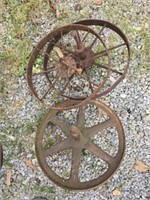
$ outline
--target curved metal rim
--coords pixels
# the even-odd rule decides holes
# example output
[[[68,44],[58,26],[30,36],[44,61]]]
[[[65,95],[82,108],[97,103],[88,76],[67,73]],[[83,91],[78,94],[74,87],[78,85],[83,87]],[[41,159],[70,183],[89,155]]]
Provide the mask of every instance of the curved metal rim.
[[[29,60],[27,71],[27,80],[31,93],[35,96],[38,101],[44,104],[44,102],[40,100],[32,83],[32,67],[36,58],[38,55],[38,54],[45,44],[50,41],[55,37],[57,38],[58,37],[58,33],[64,31],[66,35],[71,30],[79,30],[79,28],[82,30],[87,30],[89,31],[101,40],[100,36],[91,29],[90,29],[86,26],[79,24],[70,24],[72,25],[65,26],[55,30],[51,32],[40,41],[33,50]],[[85,99],[86,98],[83,98],[84,102],[86,102],[95,97],[97,92],[102,88],[106,81],[109,76],[110,70],[110,64],[109,53],[105,45],[106,44],[103,44],[105,47],[108,59],[108,66],[109,66],[106,74],[104,78],[101,83],[97,89],[95,89],[94,93],[93,93]],[[81,104],[79,105],[74,105],[73,107],[81,106]],[[56,108],[59,109],[59,110],[64,108]],[[73,108],[71,107],[67,108],[69,109]],[[69,98],[72,99],[74,98]]]
[[[0,170],[2,168],[3,160],[3,151],[1,143],[0,145]]]
[[[73,188],[70,181],[62,178],[60,177],[51,170],[45,160],[44,157],[42,145],[42,140],[44,132],[43,130],[47,124],[50,120],[50,119],[54,114],[58,112],[58,110],[52,109],[49,110],[42,121],[37,133],[35,147],[37,158],[41,167],[44,172],[48,177],[51,180],[59,186],[63,188],[71,190],[82,191],[91,189],[96,188],[100,185],[104,183],[109,179],[110,179],[115,172],[118,168],[123,158],[125,147],[125,137],[123,128],[121,123],[118,117],[117,116],[109,107],[102,103],[97,101],[91,100],[88,104],[93,104],[101,108],[106,113],[114,118],[116,124],[119,124],[116,128],[118,133],[119,143],[118,151],[116,157],[118,156],[117,160],[116,160],[115,165],[112,169],[107,171],[101,176],[88,182],[83,182],[77,186],[78,185],[73,185]],[[58,104],[58,106],[66,106],[67,102],[66,100],[65,102]],[[72,100],[70,104],[72,104],[76,103],[76,100]],[[94,182],[96,184],[92,184],[93,180],[95,181],[96,179],[96,183]]]

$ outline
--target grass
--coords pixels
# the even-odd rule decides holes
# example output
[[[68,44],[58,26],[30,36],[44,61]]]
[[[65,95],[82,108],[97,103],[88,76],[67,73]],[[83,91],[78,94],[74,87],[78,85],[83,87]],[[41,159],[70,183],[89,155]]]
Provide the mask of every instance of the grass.
[[[39,34],[41,24],[43,20],[40,20],[41,16],[46,18],[51,16],[56,17],[56,14],[52,8],[49,4],[49,1],[35,0],[21,0],[23,1],[15,0],[2,0],[0,4],[1,8],[0,15],[0,19],[3,23],[4,27],[4,33],[6,33],[2,35],[2,41],[1,41],[3,49],[0,53],[0,60],[6,67],[10,65],[14,72],[18,76],[24,76],[27,66],[28,62],[33,46],[33,37]],[[111,8],[110,10],[106,3],[102,8],[107,20],[116,24],[123,29],[123,31],[128,35],[131,33],[139,34],[143,39],[143,48],[140,53],[141,53],[142,57],[146,57],[144,62],[142,66],[148,66],[148,56],[150,56],[149,49],[150,41],[150,37],[148,31],[144,29],[144,27],[142,31],[135,31],[132,25],[130,17],[126,17],[126,21],[118,9],[115,3],[110,2]],[[89,18],[89,7],[85,6],[76,16],[73,11],[63,7],[62,4],[56,6],[60,14],[57,17],[57,21],[54,26],[54,28],[85,18]],[[128,3],[128,4],[123,0],[119,1],[121,4],[121,8],[126,12],[132,8],[132,5]],[[135,57],[138,51],[133,47],[132,52],[132,56]],[[2,87],[0,83],[0,90]],[[135,41],[129,41],[132,43]]]
[[[2,38],[2,43],[3,49],[1,53],[0,51],[0,58],[3,64],[4,63],[7,67],[7,65],[11,65],[18,76],[23,76],[25,73],[28,61],[32,48],[32,40],[30,36],[35,33],[31,33],[31,29],[36,31],[36,12],[42,11],[42,9],[44,9],[45,4],[43,1],[39,0],[28,0],[30,1],[25,0],[21,2],[22,1],[12,0],[2,0],[1,6],[2,8],[1,13],[1,17],[3,22],[4,28],[5,33]]]
[[[2,93],[4,98],[7,94],[7,81],[3,74],[6,68],[11,78],[13,72],[17,77],[24,76],[32,49],[35,44],[34,38],[40,38],[45,35],[45,31],[42,25],[44,22],[48,23],[52,16],[54,23],[52,28],[56,28],[82,19],[89,18],[89,11],[92,7],[92,3],[91,6],[85,5],[81,11],[76,14],[73,10],[68,7],[65,8],[62,4],[58,4],[59,14],[56,19],[53,9],[49,7],[48,0],[44,1],[40,0],[0,0],[0,22],[2,22],[2,33],[0,37],[1,48],[0,55],[0,60],[2,68],[2,76],[0,73],[0,93]],[[107,0],[100,8],[104,14],[104,19],[113,23],[120,27],[126,35],[131,45],[132,61],[137,57],[140,58],[140,64],[138,67],[138,71],[142,68],[147,70],[149,66],[149,61],[150,53],[149,49],[150,43],[150,36],[148,30],[150,23],[148,19],[144,19],[143,23],[139,24],[141,16],[136,15],[133,12],[133,17],[138,16],[134,19],[130,16],[124,17],[123,15],[132,9],[136,9],[131,4],[127,4],[125,0],[116,0],[118,1]],[[39,114],[38,118],[32,123],[27,122],[19,127],[14,128],[14,126],[7,116],[8,112],[1,107],[0,108],[0,119],[2,122],[6,119],[5,124],[4,135],[0,134],[1,143],[2,143],[5,155],[4,160],[4,167],[13,169],[15,167],[12,161],[16,160],[21,155],[30,152],[35,159],[35,153],[33,149],[34,143],[34,135],[31,137],[32,132],[36,134],[37,129],[43,117],[43,113]],[[41,194],[47,193],[47,194],[51,193],[55,195],[56,189],[52,187],[52,188],[46,185],[42,185],[37,183],[33,181],[22,187],[28,192],[28,188],[37,191]],[[41,62],[40,57],[37,61],[37,68],[35,65],[35,72],[38,72],[38,66]],[[82,153],[85,158],[91,155],[86,151]],[[124,186],[125,182],[121,182],[118,187],[121,190]],[[53,145],[53,141],[47,141],[47,147]],[[62,173],[66,177],[70,176],[67,170]],[[137,21],[137,29],[132,25],[133,21]],[[102,189],[108,190],[109,185],[105,184]],[[64,197],[67,195],[68,191],[64,190]],[[95,169],[95,163],[93,163],[91,168]],[[140,44],[142,48],[137,49],[138,44]],[[137,68],[137,65],[131,67]],[[10,136],[14,137],[14,141]],[[9,195],[4,192],[4,195]],[[54,98],[58,98],[55,95]]]

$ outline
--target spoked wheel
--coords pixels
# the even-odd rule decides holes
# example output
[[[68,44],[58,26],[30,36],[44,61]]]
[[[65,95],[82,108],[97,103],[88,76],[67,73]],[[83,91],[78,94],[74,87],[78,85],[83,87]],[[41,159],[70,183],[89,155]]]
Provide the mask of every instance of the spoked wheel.
[[[109,22],[102,20],[96,20],[90,19],[92,20],[84,20],[77,22],[76,23],[76,24],[80,24],[88,26],[91,28],[101,37],[108,49],[107,49],[109,53],[109,57],[111,61],[111,65],[109,77],[103,88],[97,93],[97,97],[103,96],[104,95],[108,93],[118,85],[124,78],[127,72],[129,66],[130,58],[130,48],[129,43],[124,33],[115,25]],[[93,41],[92,45],[96,47],[97,47],[98,51],[95,55],[95,61],[92,63],[99,68],[102,68],[106,70],[108,70],[108,66],[105,64],[103,64],[103,60],[107,55],[106,50],[104,50],[98,47],[96,43],[96,40],[93,39]]]
[[[81,191],[95,188],[106,181],[107,179],[111,177],[118,167],[123,157],[125,146],[125,140],[123,128],[119,119],[115,113],[107,106],[100,102],[91,100],[89,103],[82,107],[61,111],[51,108],[42,121],[37,134],[35,148],[36,146],[36,152],[39,163],[42,169],[49,178],[51,180],[59,186],[71,190]],[[59,107],[63,106],[64,107],[72,106],[74,104],[79,104],[78,100],[71,100],[67,106],[68,101],[66,101],[57,105]]]
[[[94,98],[97,93],[101,90],[108,78],[111,68],[109,53],[105,44],[101,36],[92,29],[87,26],[76,24],[66,26],[59,28],[55,30],[50,33],[39,42],[33,51],[28,64],[27,75],[27,80],[32,93],[38,100],[46,105],[56,106],[50,102],[57,97],[58,102],[68,99],[83,100],[82,104],[90,99]],[[104,50],[106,57],[100,60],[107,66],[107,70],[92,64],[99,58],[95,58],[99,51],[100,48]],[[71,107],[76,107],[80,105],[75,104]],[[55,109],[65,109],[56,107]],[[79,100],[75,103],[81,103]],[[96,43],[97,47],[94,46]],[[93,44],[93,40],[95,41]]]
[[[0,145],[0,170],[2,168],[3,160],[3,151],[1,143]]]

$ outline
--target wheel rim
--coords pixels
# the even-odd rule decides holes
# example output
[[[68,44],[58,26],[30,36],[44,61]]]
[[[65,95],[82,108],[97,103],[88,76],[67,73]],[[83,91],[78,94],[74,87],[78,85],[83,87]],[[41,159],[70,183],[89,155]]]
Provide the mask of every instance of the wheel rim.
[[[103,122],[97,124],[91,127],[84,127],[85,121],[85,116],[84,112],[83,107],[80,107],[79,112],[77,116],[77,124],[73,125],[69,125],[68,123],[63,120],[57,118],[58,111],[55,109],[51,109],[46,115],[40,125],[36,139],[36,145],[35,143],[37,157],[40,165],[43,170],[48,177],[59,186],[71,190],[75,190],[80,191],[87,190],[98,187],[98,186],[106,181],[111,177],[118,167],[123,157],[125,145],[125,141],[123,128],[119,119],[116,115],[112,110],[102,103],[93,100],[89,102],[89,105],[95,106],[99,108],[109,116],[109,118]],[[85,181],[80,181],[79,174],[79,167],[81,163],[81,155],[84,149],[90,151],[94,155],[95,155],[104,161],[108,166],[106,171],[101,175],[99,175],[91,180]],[[106,152],[100,147],[90,138],[99,132],[110,127],[115,127],[118,137],[118,144],[117,151],[114,157],[110,155]],[[71,159],[72,159],[71,163],[71,167],[69,177],[66,179],[56,173],[55,170],[52,170],[47,161],[46,158],[64,150],[71,149],[72,153]],[[66,133],[67,137],[59,143],[54,144],[47,148],[43,148],[43,139],[47,125],[50,123],[57,126]],[[56,106],[67,106],[64,104],[68,104],[68,102],[64,102]],[[69,102],[71,105],[75,103],[76,99]]]
[[[27,79],[30,89],[32,93],[38,100],[46,105],[50,99],[48,94],[52,94],[51,90],[54,89],[58,95],[65,97],[65,99],[76,99],[85,100],[84,103],[88,101],[89,99],[93,99],[97,93],[103,86],[107,80],[109,76],[110,68],[111,66],[109,57],[109,53],[105,44],[99,35],[94,31],[87,26],[79,25],[71,25],[64,27],[58,29],[53,31],[40,41],[33,51],[29,61],[27,72]],[[103,71],[99,72],[103,74],[103,76],[97,84],[91,81],[90,79],[91,73],[94,81],[94,76],[93,72],[91,72],[90,68],[94,59],[95,53],[92,49],[92,44],[86,46],[84,43],[87,38],[84,36],[91,34],[90,37],[95,36],[94,40],[98,41],[105,50],[107,57],[106,55],[107,68],[108,70],[104,72]],[[58,55],[59,62],[57,61],[54,67],[48,68],[48,61],[51,52],[55,44],[59,39],[63,40],[62,37],[71,31],[76,31],[76,35],[72,37],[75,39],[77,48],[76,48],[68,59],[69,54],[61,58],[63,47],[58,49],[58,45],[55,48]],[[37,75],[40,75],[44,73],[44,77],[48,80],[48,88],[40,98],[37,90],[36,89],[34,83],[37,79]],[[45,44],[49,45],[44,52],[44,55],[41,56],[44,57],[43,66],[43,72],[40,68],[40,72],[36,73],[33,73],[34,66],[35,62],[38,57],[41,50]],[[67,63],[70,57],[72,59],[68,65],[69,69],[69,73],[72,69],[70,66],[74,65],[74,60],[77,67],[78,72],[67,76],[64,73],[65,69],[64,64],[66,68],[66,62],[61,63],[64,58]],[[52,71],[56,72],[56,77],[51,81],[49,76],[53,76],[54,72]],[[79,32],[84,31],[85,33],[81,40]],[[84,45],[83,51],[81,53],[76,50],[82,50],[78,46]],[[59,81],[60,77],[62,81],[66,78],[65,83],[60,81],[60,84],[56,85]],[[84,53],[86,57],[82,59],[78,56],[83,56]],[[81,86],[82,84],[86,86],[86,90]],[[44,91],[45,85],[40,89]],[[36,76],[34,80],[32,80],[34,75]],[[58,68],[61,68],[61,72],[60,72]],[[75,108],[79,105],[74,105]],[[78,71],[81,70],[82,74]],[[77,34],[79,35],[77,40]],[[80,84],[76,84],[77,81]],[[45,102],[45,98],[48,100]],[[99,78],[99,75],[96,76]],[[77,95],[73,94],[77,93]],[[57,67],[57,73],[56,71]],[[79,42],[80,39],[80,44]]]

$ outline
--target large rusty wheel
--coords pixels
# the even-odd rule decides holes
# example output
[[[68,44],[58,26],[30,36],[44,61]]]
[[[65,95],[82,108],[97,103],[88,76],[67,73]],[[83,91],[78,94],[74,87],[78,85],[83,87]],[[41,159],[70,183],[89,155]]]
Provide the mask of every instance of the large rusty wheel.
[[[82,103],[79,101],[81,104],[86,103],[89,99],[93,99],[95,96],[102,88],[109,77],[110,69],[111,67],[108,50],[100,35],[92,29],[87,26],[76,24],[65,26],[57,29],[51,32],[39,42],[32,52],[28,65],[27,74],[27,78],[28,84],[32,93],[39,101],[43,103],[47,106],[55,107],[55,101],[53,105],[51,100],[58,99],[58,102],[68,99],[83,100]],[[97,60],[99,63],[99,57],[94,58],[98,53],[101,48],[105,53],[105,58],[101,59],[102,62],[105,63],[107,70],[98,66],[92,64]],[[80,105],[73,105],[74,108]],[[56,107],[55,109],[65,109]],[[93,40],[95,41],[93,45]]]
[[[0,169],[1,169],[3,162],[3,151],[1,143],[0,145]]]
[[[42,169],[49,178],[51,180],[59,186],[66,189],[80,191],[86,190],[97,187],[111,177],[118,167],[119,166],[124,154],[125,144],[125,138],[123,128],[119,119],[117,116],[109,107],[102,103],[97,101],[91,100],[89,103],[82,107],[76,108],[69,110],[59,111],[55,109],[51,108],[42,121],[37,134],[35,147],[38,160]],[[62,107],[60,106],[66,107],[81,103],[76,100],[70,100],[68,106],[68,100],[55,106]],[[91,171],[90,177],[85,173],[90,173]]]

